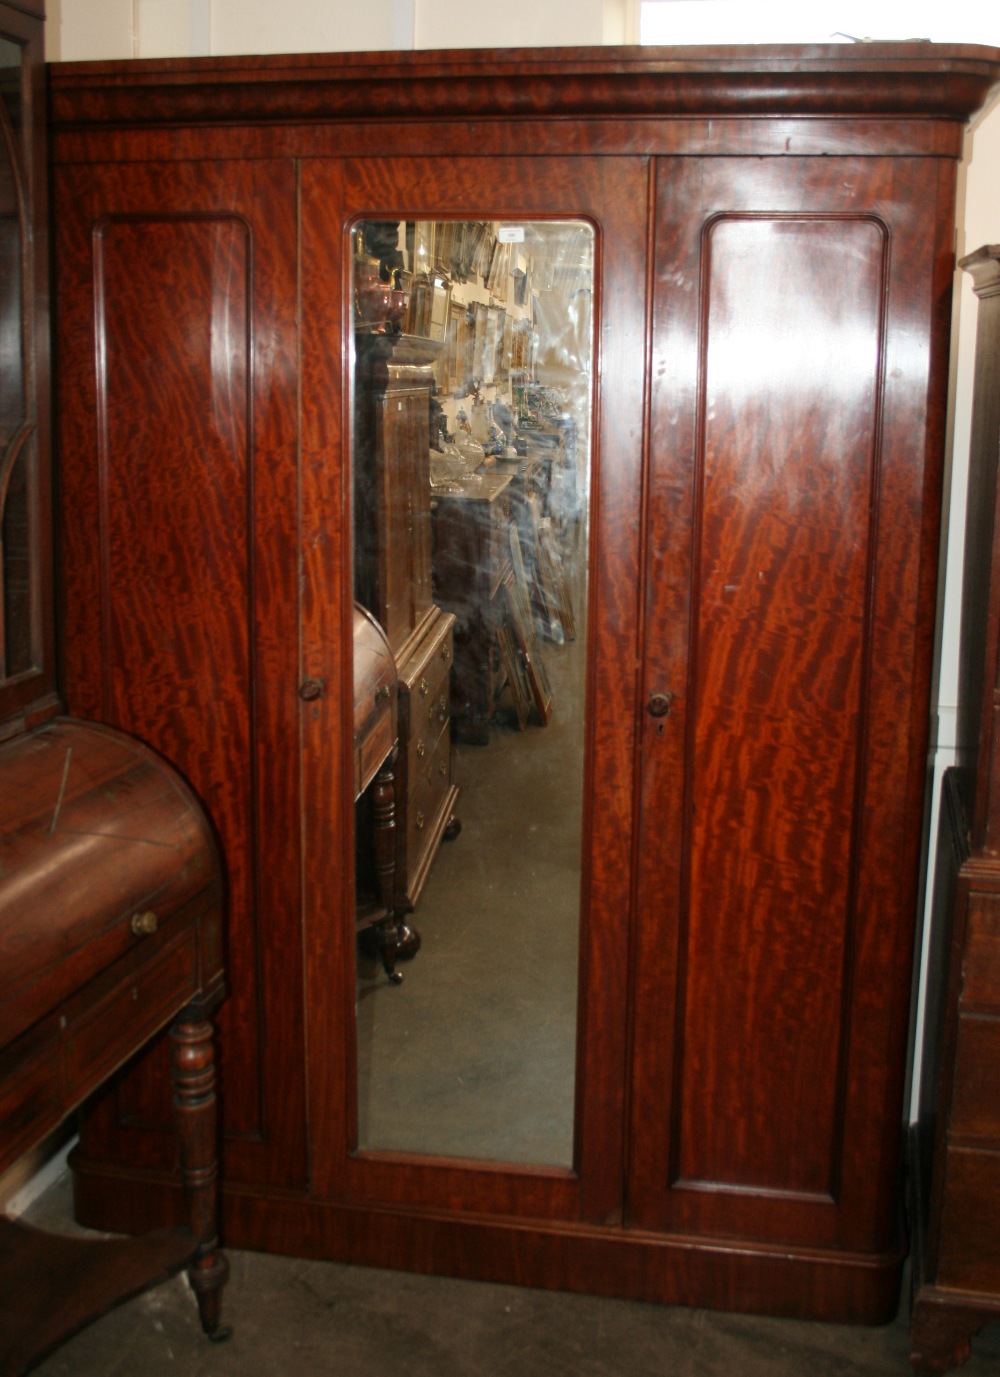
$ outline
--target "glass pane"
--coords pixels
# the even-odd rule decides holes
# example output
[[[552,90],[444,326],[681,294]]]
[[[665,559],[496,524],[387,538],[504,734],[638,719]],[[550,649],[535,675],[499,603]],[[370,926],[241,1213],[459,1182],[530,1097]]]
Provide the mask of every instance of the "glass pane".
[[[581,873],[592,373],[593,228],[582,222],[367,222],[354,230],[355,333],[353,471],[356,611],[355,648],[358,1144],[363,1148],[570,1166],[572,1159]]]
[[[33,587],[32,516],[33,442],[27,428],[28,402],[26,382],[23,298],[25,269],[23,234],[24,188],[21,162],[22,116],[22,49],[16,44],[0,37],[0,542],[0,605],[3,621],[0,631],[0,679],[25,672],[33,667]]]

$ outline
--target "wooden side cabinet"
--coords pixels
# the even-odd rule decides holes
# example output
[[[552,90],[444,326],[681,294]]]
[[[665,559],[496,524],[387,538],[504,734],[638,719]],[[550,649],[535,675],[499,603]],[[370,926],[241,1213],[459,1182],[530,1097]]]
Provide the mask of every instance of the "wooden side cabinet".
[[[1000,245],[985,247],[963,260],[979,299],[961,636],[958,743],[968,768],[949,771],[945,777],[933,919],[927,1051],[920,1090],[920,1110],[912,1141],[911,1208],[914,1226],[912,1364],[921,1373],[944,1373],[969,1357],[972,1336],[989,1320],[1000,1319],[1000,863],[1000,683],[997,656],[1000,621],[1000,526],[997,521],[1000,438]]]

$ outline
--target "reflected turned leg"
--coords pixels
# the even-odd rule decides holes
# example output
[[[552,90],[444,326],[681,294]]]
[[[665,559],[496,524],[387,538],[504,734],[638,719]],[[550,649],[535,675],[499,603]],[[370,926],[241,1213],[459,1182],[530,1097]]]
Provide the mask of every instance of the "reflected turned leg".
[[[395,782],[390,760],[376,776],[374,787],[374,844],[376,876],[380,903],[387,910],[388,916],[377,925],[379,950],[385,971],[392,983],[402,983],[402,974],[396,970],[396,960],[412,958],[420,948],[421,940],[418,932],[395,914],[395,868],[396,846],[395,823]]]
[[[198,1246],[198,1254],[188,1274],[197,1299],[204,1333],[217,1342],[229,1337],[231,1330],[220,1326],[221,1292],[228,1276],[228,1261],[218,1245],[217,1226],[218,1181],[217,1160],[217,1125],[213,1025],[197,1003],[183,1010],[171,1028],[174,1110],[181,1165],[191,1227]]]

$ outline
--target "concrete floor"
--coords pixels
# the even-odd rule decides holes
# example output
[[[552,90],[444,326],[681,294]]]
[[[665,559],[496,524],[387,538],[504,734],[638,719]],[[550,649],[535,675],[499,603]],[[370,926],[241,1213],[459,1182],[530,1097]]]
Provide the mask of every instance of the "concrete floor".
[[[458,839],[442,844],[412,922],[423,938],[420,953],[402,968],[403,984],[390,986],[377,960],[359,961],[357,1016],[359,1144],[365,1148],[563,1166],[572,1165],[582,830],[582,641],[544,648],[556,706],[547,728],[533,721],[520,732],[512,711],[499,712],[487,745],[459,745],[453,750],[452,773],[461,791],[456,812],[463,825]]]
[[[201,1335],[194,1298],[181,1277],[116,1309],[67,1342],[36,1370],[40,1377],[237,1377],[310,1377],[325,1373],[345,1377],[653,1377],[904,1377],[910,1371],[906,1301],[893,1324],[874,1329],[770,1319],[559,1294],[235,1251],[223,1312],[234,1333],[225,1344],[212,1344]],[[1000,1369],[1000,1325],[991,1325],[977,1338],[963,1377],[996,1377]],[[44,1227],[71,1226],[66,1177],[38,1201],[28,1217]]]

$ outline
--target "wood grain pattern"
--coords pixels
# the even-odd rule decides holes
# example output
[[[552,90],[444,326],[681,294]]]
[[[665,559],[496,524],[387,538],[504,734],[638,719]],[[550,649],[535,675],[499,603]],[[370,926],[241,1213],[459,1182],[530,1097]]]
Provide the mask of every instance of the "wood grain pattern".
[[[683,1028],[684,1063],[677,1166],[680,1179],[830,1196],[835,1188],[835,1124],[843,1033],[841,1011],[855,867],[853,817],[863,760],[865,624],[871,540],[870,516],[878,483],[877,435],[885,231],[872,220],[718,218],[706,229],[698,554],[694,573],[698,601],[689,689],[694,703],[689,779],[691,817]],[[817,262],[824,263],[823,292],[814,291]]]
[[[962,120],[1000,75],[993,50],[866,47],[862,49],[361,56],[81,65],[55,72],[67,679],[76,703],[102,709],[102,583],[91,545],[99,520],[92,364],[78,343],[93,336],[91,227],[112,216],[241,217],[252,233],[247,494],[236,483],[234,547],[185,516],[222,562],[240,608],[205,611],[246,660],[233,682],[248,750],[220,782],[207,704],[180,704],[191,774],[241,804],[226,852],[257,908],[233,915],[241,1012],[223,1033],[222,1102],[233,1123],[259,1097],[262,1143],[228,1139],[225,1220],[233,1243],[667,1300],[874,1320],[893,1309],[901,1259],[895,1201],[932,646],[954,202]],[[576,1152],[570,1172],[352,1151],[353,1039],[350,452],[350,227],[359,218],[587,217],[597,230],[595,425],[592,485]],[[102,1109],[77,1180],[83,1217],[130,1227],[178,1209],[153,1130],[108,1128]],[[211,371],[209,305],[185,305],[202,324],[201,369]],[[300,711],[294,688],[305,677],[323,687]],[[647,714],[649,696],[670,692],[669,716]],[[145,407],[137,379],[124,430]],[[251,837],[267,838],[267,865],[252,857]]]
[[[928,50],[924,44],[872,43],[850,54],[843,46],[656,49],[531,49],[391,54],[359,53],[217,59],[211,65],[192,60],[147,61],[138,71],[114,63],[64,64],[53,97],[53,116],[58,123],[78,125],[117,121],[144,126],[190,120],[347,120],[370,113],[372,81],[378,83],[380,115],[386,119],[494,118],[601,115],[661,117],[692,114],[828,113],[832,107],[842,114],[943,116],[965,120],[983,101],[996,79],[997,50],[955,45]]]
[[[600,358],[607,383],[592,477],[592,509],[602,512],[591,548],[591,609],[588,711],[591,734],[586,765],[590,833],[584,841],[584,896],[579,1045],[581,1064],[577,1113],[578,1180],[563,1172],[527,1172],[498,1163],[472,1169],[430,1159],[399,1162],[382,1153],[348,1160],[350,1070],[314,1064],[313,1110],[324,1129],[314,1134],[314,1172],[324,1188],[374,1200],[409,1200],[438,1208],[469,1208],[602,1218],[620,1207],[625,1044],[624,1007],[629,915],[620,903],[620,883],[630,864],[632,680],[618,668],[634,661],[636,625],[633,593],[640,517],[641,379],[631,364],[643,348],[642,266],[646,224],[647,165],[640,161],[605,166],[591,160],[539,161],[530,180],[514,159],[491,164],[498,216],[587,217],[601,228],[600,300],[606,329],[617,344]],[[475,157],[416,163],[383,160],[307,161],[303,167],[303,367],[314,397],[306,423],[307,450],[327,458],[305,498],[316,525],[306,524],[305,540],[329,546],[342,502],[350,436],[336,425],[345,412],[348,377],[342,356],[327,345],[344,321],[342,287],[348,264],[349,226],[355,219],[397,214],[468,216],[481,213],[483,166]],[[326,999],[310,1003],[310,1045],[343,1049],[349,1068],[353,1057],[353,994],[342,974],[352,969],[353,952],[344,936],[333,951],[330,934],[350,934],[342,896],[319,886],[310,895],[308,968],[319,989],[342,988],[342,1004]],[[328,725],[309,736],[307,797],[329,799],[329,764],[337,764],[338,807],[318,807],[307,817],[307,851],[321,857],[341,852],[344,840],[330,829],[346,817],[349,785],[341,719],[334,762]],[[327,599],[311,595],[304,610],[306,642],[323,648],[324,678],[338,642],[333,637],[333,585],[326,583]],[[340,591],[338,620],[349,613],[349,565]],[[331,473],[331,451],[345,468]],[[321,723],[331,709],[325,704],[316,715]],[[342,226],[339,243],[330,227]]]
[[[647,717],[641,834],[640,912],[663,902],[666,921],[641,925],[636,1027],[641,1056],[635,1072],[632,1196],[636,1222],[770,1237],[890,1241],[893,1227],[892,1164],[873,1171],[875,1118],[897,1115],[903,1070],[888,1030],[907,999],[919,828],[903,818],[922,790],[927,693],[923,636],[931,562],[920,515],[941,474],[923,436],[940,421],[941,393],[928,399],[930,352],[913,352],[910,280],[918,257],[932,277],[944,251],[889,163],[843,163],[691,168],[661,163],[658,220],[650,550],[647,578],[646,694],[672,689],[675,705],[663,728]],[[675,1014],[664,1039],[663,993]],[[924,714],[898,709],[920,693]],[[802,1024],[789,1022],[791,1007],[809,1010]],[[880,997],[867,979],[881,969]]]
[[[90,377],[84,364],[67,369],[70,392],[89,396],[90,427],[67,436],[66,463],[80,501],[66,515],[67,683],[72,703],[148,740],[177,765],[199,793],[219,831],[227,867],[230,910],[230,965],[234,996],[223,1015],[222,1075],[227,1079],[225,1122],[231,1154],[258,1175],[272,1150],[283,1174],[296,1159],[304,1173],[300,1078],[280,1070],[279,1044],[266,1031],[297,982],[287,924],[295,925],[296,814],[294,624],[275,611],[294,596],[294,562],[272,558],[294,538],[296,502],[294,342],[290,334],[294,230],[291,168],[256,167],[243,173],[187,176],[113,175],[71,208],[66,222],[80,303],[91,297],[97,353]],[[169,1151],[169,1107],[164,1100],[165,1068],[158,1064],[121,1089],[121,1116],[162,1126],[154,1153]],[[88,1142],[117,1139],[111,1102]],[[262,837],[287,861],[280,869],[262,865]],[[282,1030],[293,1042],[302,1032],[294,1007]]]

